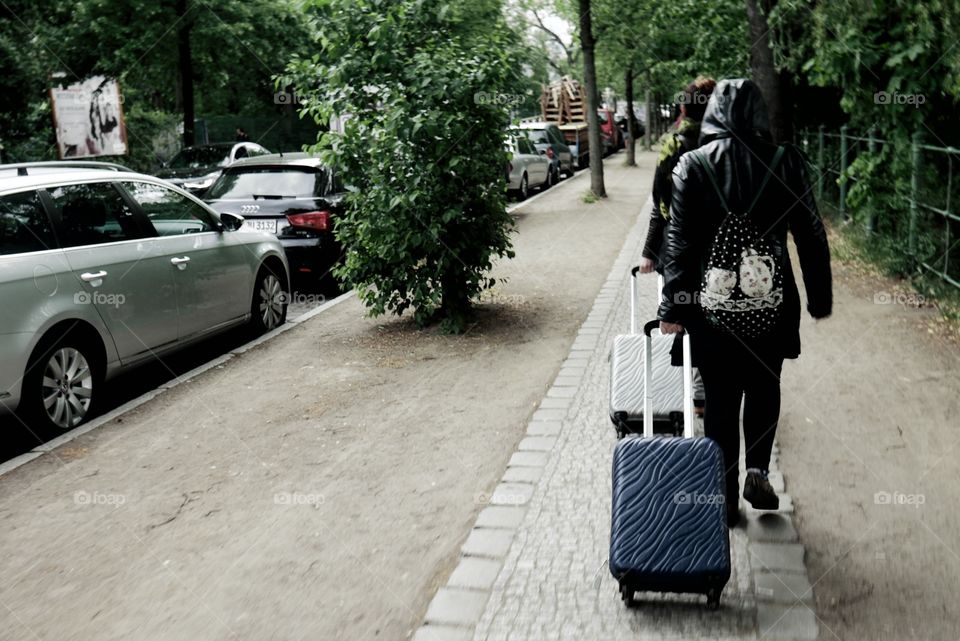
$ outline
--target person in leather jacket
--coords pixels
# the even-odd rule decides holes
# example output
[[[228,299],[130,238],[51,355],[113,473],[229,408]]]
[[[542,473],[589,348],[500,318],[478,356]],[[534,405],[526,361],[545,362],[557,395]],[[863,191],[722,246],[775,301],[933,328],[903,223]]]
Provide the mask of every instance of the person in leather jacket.
[[[711,77],[697,76],[679,95],[681,114],[674,132],[664,140],[658,158],[652,191],[653,206],[650,213],[647,235],[643,246],[639,268],[640,273],[662,272],[662,264],[659,259],[669,215],[673,183],[672,173],[683,154],[699,146],[700,128],[710,95],[717,83]],[[693,389],[695,414],[703,416],[705,395],[701,374],[694,368]]]
[[[640,273],[662,272],[662,265],[659,261],[665,231],[669,217],[669,212],[672,196],[672,173],[683,154],[698,147],[702,122],[709,98],[717,82],[712,78],[700,76],[686,86],[680,97],[680,118],[677,123],[675,132],[665,138],[660,151],[655,172],[652,194],[653,207],[651,211],[647,234],[644,244],[640,266]]]
[[[786,144],[781,160],[748,218],[772,244],[783,279],[783,302],[776,325],[760,338],[746,338],[709,322],[699,303],[704,267],[721,223],[727,214],[704,169],[691,152],[683,156],[674,171],[671,212],[661,256],[665,283],[658,315],[663,333],[690,332],[693,364],[700,369],[706,389],[705,434],[721,446],[726,464],[727,512],[731,526],[739,520],[739,412],[743,401],[743,426],[747,474],[743,497],[758,509],[776,509],[780,502],[766,477],[780,412],[780,376],[783,359],[799,357],[801,302],[787,247],[788,230],[794,239],[806,292],[807,310],[814,319],[828,318],[832,310],[832,281],[828,243],[806,171],[806,160],[798,148]],[[746,212],[761,186],[777,149],[770,138],[766,105],[757,86],[749,79],[721,80],[711,96],[702,125],[699,152],[716,175],[719,188],[731,210]]]

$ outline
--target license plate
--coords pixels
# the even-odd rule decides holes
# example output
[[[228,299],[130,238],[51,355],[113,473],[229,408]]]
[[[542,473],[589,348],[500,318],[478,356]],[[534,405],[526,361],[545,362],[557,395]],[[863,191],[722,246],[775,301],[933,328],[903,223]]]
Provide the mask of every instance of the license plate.
[[[265,232],[273,234],[277,234],[277,221],[274,219],[247,219],[247,223],[252,227],[258,231]]]

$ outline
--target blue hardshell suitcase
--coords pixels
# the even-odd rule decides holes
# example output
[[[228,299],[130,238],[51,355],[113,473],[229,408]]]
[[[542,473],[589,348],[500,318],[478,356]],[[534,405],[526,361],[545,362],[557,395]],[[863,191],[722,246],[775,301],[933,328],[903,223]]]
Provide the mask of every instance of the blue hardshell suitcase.
[[[706,594],[710,608],[719,608],[720,595],[730,576],[729,534],[726,523],[724,465],[720,448],[710,439],[693,437],[692,394],[689,336],[683,335],[684,438],[653,436],[651,412],[645,412],[644,436],[621,439],[615,447],[613,459],[613,496],[609,568],[619,583],[621,596],[628,607],[633,605],[635,592],[644,591]],[[657,325],[652,320],[644,329],[647,334]],[[644,365],[649,377],[651,365],[648,357]]]

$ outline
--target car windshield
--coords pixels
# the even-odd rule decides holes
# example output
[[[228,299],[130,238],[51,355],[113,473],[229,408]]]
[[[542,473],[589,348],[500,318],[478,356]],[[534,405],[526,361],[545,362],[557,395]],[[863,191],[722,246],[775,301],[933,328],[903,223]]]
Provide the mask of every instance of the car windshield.
[[[222,199],[268,199],[314,197],[326,194],[327,180],[327,171],[306,167],[246,167],[238,170],[228,170],[212,185],[205,196],[207,200]]]
[[[230,149],[225,147],[217,147],[208,146],[204,147],[198,147],[186,148],[177,153],[169,162],[168,166],[175,169],[198,168],[216,165],[225,166],[228,162]]]
[[[529,139],[534,143],[547,143],[549,142],[546,129],[527,129],[526,132]]]

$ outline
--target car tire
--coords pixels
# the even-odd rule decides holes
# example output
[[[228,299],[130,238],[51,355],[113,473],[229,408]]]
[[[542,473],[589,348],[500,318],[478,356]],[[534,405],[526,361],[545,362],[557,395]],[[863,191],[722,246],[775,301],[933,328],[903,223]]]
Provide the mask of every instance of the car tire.
[[[270,264],[264,264],[258,272],[252,296],[250,327],[254,333],[260,334],[273,330],[285,323],[290,294],[285,275]]]
[[[33,352],[24,376],[18,413],[29,421],[29,427],[40,437],[44,438],[76,428],[91,416],[103,379],[99,358],[92,342],[89,338],[73,331],[54,339],[44,339]]]
[[[529,182],[528,177],[525,172],[522,176],[518,193],[518,199],[522,201],[527,199],[529,196]]]

